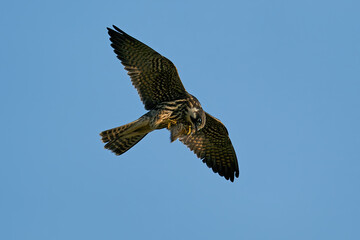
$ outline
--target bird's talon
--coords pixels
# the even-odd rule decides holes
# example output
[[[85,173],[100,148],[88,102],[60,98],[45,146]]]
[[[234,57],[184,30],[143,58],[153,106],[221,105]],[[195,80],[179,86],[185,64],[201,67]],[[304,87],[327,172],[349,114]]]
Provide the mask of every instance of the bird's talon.
[[[190,135],[191,131],[191,126],[189,124],[189,129],[187,135]]]
[[[171,125],[174,125],[178,122],[175,120],[169,120],[167,128],[168,129],[172,128],[171,127]]]

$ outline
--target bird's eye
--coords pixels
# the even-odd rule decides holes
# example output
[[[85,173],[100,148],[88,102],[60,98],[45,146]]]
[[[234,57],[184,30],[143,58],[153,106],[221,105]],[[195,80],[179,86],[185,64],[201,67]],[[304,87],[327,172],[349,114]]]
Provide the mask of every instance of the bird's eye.
[[[201,125],[202,121],[202,120],[201,117],[197,118],[197,125]]]

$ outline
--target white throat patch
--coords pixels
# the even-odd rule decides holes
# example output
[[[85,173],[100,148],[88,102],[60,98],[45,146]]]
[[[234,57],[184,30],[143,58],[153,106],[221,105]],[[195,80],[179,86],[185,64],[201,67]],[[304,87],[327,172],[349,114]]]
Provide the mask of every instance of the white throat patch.
[[[191,117],[196,118],[197,114],[196,114],[199,110],[199,109],[195,107],[191,107],[193,108],[190,108],[189,112]]]

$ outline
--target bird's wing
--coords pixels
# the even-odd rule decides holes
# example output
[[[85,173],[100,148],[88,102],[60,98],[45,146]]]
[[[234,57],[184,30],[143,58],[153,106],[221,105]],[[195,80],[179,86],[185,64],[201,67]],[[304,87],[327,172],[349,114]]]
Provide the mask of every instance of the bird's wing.
[[[228,131],[221,121],[206,113],[206,123],[204,127],[200,130],[193,134],[184,136],[179,138],[181,142],[182,142],[200,158],[205,163],[215,172],[229,180],[233,182],[235,177],[239,177],[239,168],[235,151],[228,135]]]
[[[181,81],[176,68],[172,62],[141,42],[130,36],[115,26],[113,26],[115,30],[108,28],[108,34],[110,35],[111,45],[118,57],[130,76],[133,84],[137,90],[144,105],[147,110],[152,110],[158,103],[180,99],[186,97],[186,91]]]

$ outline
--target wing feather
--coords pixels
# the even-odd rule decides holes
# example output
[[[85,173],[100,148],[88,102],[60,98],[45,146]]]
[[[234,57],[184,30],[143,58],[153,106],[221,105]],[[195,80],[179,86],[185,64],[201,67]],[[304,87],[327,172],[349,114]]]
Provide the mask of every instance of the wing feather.
[[[179,138],[181,142],[182,142],[200,158],[210,168],[215,172],[229,180],[233,182],[235,177],[239,177],[239,168],[237,159],[236,154],[230,139],[228,135],[228,131],[221,121],[206,113],[206,124],[202,129],[195,133],[191,135],[187,135]]]
[[[108,28],[108,33],[115,53],[128,72],[133,84],[137,90],[139,95],[147,110],[151,110],[161,102],[176,100],[186,97],[186,91],[181,81],[176,68],[172,62],[155,51],[151,48],[127,34],[115,26],[113,26],[115,30]]]

